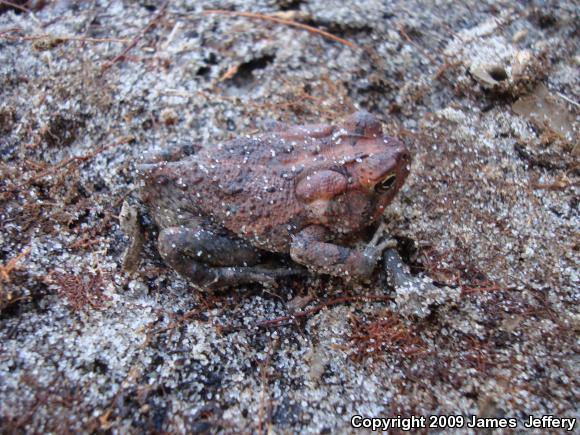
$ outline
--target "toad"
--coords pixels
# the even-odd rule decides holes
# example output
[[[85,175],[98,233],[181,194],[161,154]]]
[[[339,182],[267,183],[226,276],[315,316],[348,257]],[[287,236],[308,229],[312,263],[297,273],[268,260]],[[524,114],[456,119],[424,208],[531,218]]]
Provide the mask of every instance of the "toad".
[[[276,125],[270,132],[255,136],[242,136],[230,141],[202,148],[195,153],[191,147],[165,151],[136,166],[140,182],[139,207],[131,206],[126,202],[121,213],[121,223],[124,230],[133,236],[133,242],[126,256],[126,268],[134,268],[144,239],[139,235],[139,208],[146,208],[159,230],[157,242],[159,253],[166,263],[197,286],[205,288],[219,288],[254,282],[269,283],[280,277],[302,272],[307,268],[312,272],[362,280],[370,278],[384,249],[393,246],[392,240],[382,240],[382,226],[363,249],[352,248],[353,244],[362,240],[368,229],[376,226],[384,211],[403,184],[409,172],[410,154],[399,140],[383,135],[380,121],[370,113],[359,110],[339,125]],[[268,252],[289,255],[292,263],[273,267],[264,261]]]

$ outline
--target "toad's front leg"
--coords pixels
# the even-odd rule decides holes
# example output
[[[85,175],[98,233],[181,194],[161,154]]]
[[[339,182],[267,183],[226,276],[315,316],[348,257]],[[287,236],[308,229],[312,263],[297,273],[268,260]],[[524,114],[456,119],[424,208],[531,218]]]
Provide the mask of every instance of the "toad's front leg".
[[[395,246],[396,242],[389,240],[379,242],[379,230],[364,250],[353,249],[327,242],[329,234],[328,230],[322,226],[314,225],[304,229],[294,237],[290,249],[290,254],[293,260],[308,267],[316,272],[339,276],[346,276],[361,280],[370,278],[384,249]]]

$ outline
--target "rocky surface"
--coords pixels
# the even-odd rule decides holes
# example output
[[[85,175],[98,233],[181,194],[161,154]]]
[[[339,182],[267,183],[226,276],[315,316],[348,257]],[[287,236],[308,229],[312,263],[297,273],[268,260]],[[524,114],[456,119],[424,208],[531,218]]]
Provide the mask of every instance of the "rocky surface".
[[[0,425],[3,431],[221,432],[256,431],[325,433],[350,430],[350,416],[453,415],[518,418],[520,426],[531,414],[579,418],[578,275],[578,124],[579,78],[578,9],[574,2],[494,2],[336,1],[311,0],[80,2],[65,1],[23,2],[0,6]],[[417,278],[436,282],[439,290],[390,289],[379,276],[373,285],[357,286],[321,276],[281,283],[277,288],[248,287],[217,294],[202,294],[161,263],[153,247],[135,275],[122,272],[122,255],[127,243],[117,219],[124,196],[134,188],[133,165],[145,153],[183,140],[210,146],[221,140],[258,131],[274,120],[296,124],[341,119],[357,107],[380,115],[387,133],[402,138],[414,154],[411,177],[385,216],[390,232],[400,241],[400,252]],[[270,17],[244,17],[223,11],[252,12]],[[324,35],[295,26],[297,22],[329,33]]]

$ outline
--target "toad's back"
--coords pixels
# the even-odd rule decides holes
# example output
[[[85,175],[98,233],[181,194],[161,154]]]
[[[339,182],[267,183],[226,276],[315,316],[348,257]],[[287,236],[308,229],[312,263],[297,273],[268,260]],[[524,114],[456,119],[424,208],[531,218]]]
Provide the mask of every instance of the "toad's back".
[[[144,199],[156,209],[156,220],[161,227],[172,227],[183,216],[203,217],[218,225],[222,226],[262,248],[276,252],[287,252],[291,235],[302,228],[304,220],[304,209],[295,196],[295,182],[297,177],[305,171],[307,162],[320,162],[324,159],[309,150],[317,148],[316,141],[306,140],[289,140],[276,133],[251,138],[241,137],[229,142],[203,148],[197,154],[176,162],[171,162],[142,166],[146,169],[143,175],[146,184]]]
[[[350,180],[345,168],[345,162],[361,161],[370,155],[383,153],[391,146],[388,139],[382,136],[379,122],[361,112],[351,118],[355,121],[343,126],[321,125],[295,126],[253,137],[245,136],[223,143],[202,148],[198,153],[176,162],[166,162],[141,166],[142,177],[145,182],[142,197],[149,205],[159,226],[166,228],[178,225],[187,225],[187,220],[201,218],[216,227],[223,227],[261,248],[276,252],[287,252],[292,236],[308,225],[313,212],[319,216],[334,205],[335,216],[348,217],[341,232],[367,224],[376,202],[368,192],[352,196],[353,201],[344,201],[340,204],[329,204],[333,187],[328,180],[335,179]],[[306,210],[305,203],[296,196],[296,185],[303,179],[310,180],[310,175],[323,170],[335,174],[326,181],[319,178],[310,186],[307,194],[325,198]],[[353,185],[350,189],[361,188]],[[318,188],[320,195],[314,192]]]

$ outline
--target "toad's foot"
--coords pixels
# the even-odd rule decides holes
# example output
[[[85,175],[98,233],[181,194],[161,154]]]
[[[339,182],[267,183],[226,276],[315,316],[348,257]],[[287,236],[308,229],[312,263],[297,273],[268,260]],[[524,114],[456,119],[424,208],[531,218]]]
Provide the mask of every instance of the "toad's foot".
[[[261,262],[261,252],[243,240],[219,234],[191,223],[189,228],[181,227],[174,227],[163,229],[159,235],[158,244],[159,251],[165,262],[183,276],[199,287],[213,290],[218,288],[229,287],[252,283],[261,283],[265,285],[271,285],[279,278],[303,274],[305,269],[297,267],[285,267],[271,268],[264,266]]]
[[[270,268],[259,266],[244,266],[212,267],[191,259],[181,259],[178,263],[170,262],[166,257],[166,261],[181,275],[188,279],[197,287],[206,290],[215,290],[230,287],[234,287],[247,284],[259,283],[267,287],[274,286],[278,279],[304,274],[306,270],[295,268]]]
[[[375,232],[372,238],[367,245],[364,250],[364,255],[371,258],[375,261],[377,261],[385,249],[389,248],[393,249],[397,247],[397,241],[394,239],[387,239],[380,241],[385,234],[386,224],[382,220],[380,224]]]
[[[434,284],[433,280],[426,276],[417,276],[411,275],[408,266],[404,264],[396,249],[387,249],[384,254],[383,259],[383,264],[387,275],[386,280],[389,287],[393,287],[396,293],[395,300],[400,314],[407,316],[416,316],[424,318],[432,312],[433,307],[458,300],[460,297],[460,289],[444,286],[438,286]]]
[[[267,287],[274,286],[278,279],[304,274],[306,270],[299,268],[270,268],[259,266],[252,266],[240,267],[236,266],[228,267],[206,267],[208,266],[192,261],[187,264],[183,264],[179,272],[183,275],[189,278],[199,287],[209,290],[214,290],[223,288],[255,283],[259,283]]]
[[[405,285],[413,281],[414,278],[411,274],[408,267],[401,258],[396,249],[390,248],[384,252],[383,261],[384,267],[387,273],[387,281],[389,285],[396,289]]]

